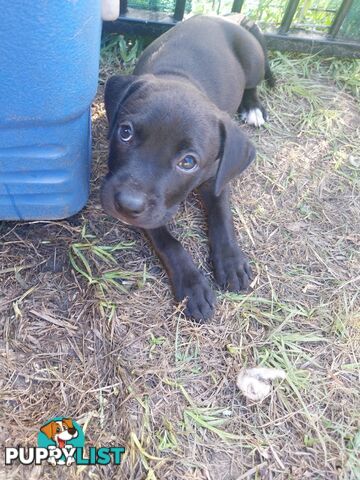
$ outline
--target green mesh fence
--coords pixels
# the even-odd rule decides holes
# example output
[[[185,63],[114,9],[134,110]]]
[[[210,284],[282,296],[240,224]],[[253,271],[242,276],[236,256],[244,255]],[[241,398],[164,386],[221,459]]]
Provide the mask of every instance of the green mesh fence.
[[[341,38],[355,40],[360,41],[360,0],[355,0],[342,25],[339,32],[339,37]]]
[[[157,12],[174,13],[175,7],[175,0],[129,0],[127,5],[131,8],[135,8]],[[185,9],[186,13],[191,12],[192,4],[191,0],[187,0]]]
[[[302,31],[306,33],[317,33],[325,35],[328,31],[343,0],[301,0],[293,20],[290,31]],[[257,23],[266,30],[279,28],[288,0],[245,0],[241,12]],[[222,14],[230,13],[233,0],[186,0],[186,4],[185,13],[200,14],[209,14],[213,13]],[[360,40],[360,0],[354,0],[353,4],[345,19],[338,35],[340,39]],[[176,0],[128,0],[128,6],[132,8],[158,12],[163,12],[171,15],[174,13]]]

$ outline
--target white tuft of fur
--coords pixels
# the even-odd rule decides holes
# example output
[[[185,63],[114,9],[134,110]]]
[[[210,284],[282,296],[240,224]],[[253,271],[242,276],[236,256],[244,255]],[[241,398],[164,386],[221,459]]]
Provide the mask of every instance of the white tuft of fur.
[[[237,386],[246,397],[254,401],[261,401],[270,393],[271,387],[268,381],[276,379],[285,379],[286,375],[284,371],[280,369],[266,368],[259,367],[261,368],[243,369],[239,373],[237,379]]]
[[[265,122],[263,115],[260,109],[256,108],[255,108],[241,114],[241,119],[247,123],[248,124],[260,128]]]

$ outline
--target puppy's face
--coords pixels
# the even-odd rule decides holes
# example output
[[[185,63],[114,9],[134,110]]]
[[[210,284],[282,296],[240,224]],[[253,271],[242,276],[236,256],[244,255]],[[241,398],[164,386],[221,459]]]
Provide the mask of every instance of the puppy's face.
[[[47,437],[55,441],[60,441],[64,442],[73,438],[77,437],[78,433],[74,427],[71,419],[64,419],[60,421],[53,421],[47,424],[40,429]]]
[[[219,155],[220,145],[219,134],[213,134],[218,131],[217,119],[208,109],[206,104],[199,95],[196,105],[192,104],[187,91],[178,92],[166,84],[152,82],[142,86],[125,100],[117,113],[110,141],[109,170],[102,189],[102,205],[107,212],[125,222],[141,228],[155,228],[166,223],[176,211],[179,205],[191,191],[216,172],[216,161]]]
[[[179,205],[191,191],[210,178],[216,175],[224,148],[225,127],[221,124],[217,110],[202,94],[189,84],[176,81],[165,81],[152,78],[143,80],[136,77],[127,85],[123,85],[122,80],[116,85],[111,85],[105,95],[105,101],[110,124],[109,172],[104,181],[101,193],[101,200],[105,211],[126,223],[146,229],[156,228],[167,223],[176,211]]]
[[[68,427],[62,422],[54,422],[57,424],[55,428],[55,430],[54,439],[69,440],[74,437],[73,436],[68,430]]]

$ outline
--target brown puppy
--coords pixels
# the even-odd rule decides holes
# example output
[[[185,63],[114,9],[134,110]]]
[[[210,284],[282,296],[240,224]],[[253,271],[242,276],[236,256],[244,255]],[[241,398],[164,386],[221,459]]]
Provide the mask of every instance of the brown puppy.
[[[186,314],[198,320],[204,320],[212,316],[215,300],[211,288],[190,257],[165,226],[177,210],[180,204],[192,190],[198,188],[207,210],[211,251],[216,280],[221,287],[234,291],[248,288],[251,274],[248,261],[236,242],[230,208],[228,182],[243,171],[255,158],[255,148],[231,117],[238,110],[248,123],[260,126],[266,120],[266,112],[257,98],[256,87],[264,77],[272,79],[260,31],[256,29],[253,34],[244,28],[222,19],[213,17],[193,17],[170,30],[152,43],[141,55],[133,75],[111,77],[106,84],[105,104],[110,126],[109,172],[103,184],[101,195],[102,205],[107,212],[126,223],[145,229],[168,272],[177,301],[187,298]]]
[[[64,418],[60,421],[53,421],[47,424],[40,428],[40,431],[44,433],[49,439],[53,440],[58,448],[65,448],[67,441],[78,436],[77,428],[74,428],[72,420]]]

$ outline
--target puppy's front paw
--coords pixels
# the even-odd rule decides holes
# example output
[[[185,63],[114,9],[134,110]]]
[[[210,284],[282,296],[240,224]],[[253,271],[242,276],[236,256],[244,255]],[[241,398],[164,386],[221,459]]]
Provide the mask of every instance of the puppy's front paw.
[[[187,298],[186,308],[185,308],[184,312],[187,317],[191,317],[200,323],[211,318],[214,312],[215,302],[215,295],[205,278],[197,269],[184,275],[181,279],[177,279],[174,284],[175,296],[178,301],[182,301],[183,299]]]
[[[230,247],[219,251],[213,254],[213,260],[214,272],[216,281],[222,289],[234,292],[238,292],[241,290],[247,290],[250,284],[252,275],[248,260],[243,252],[237,247]]]

